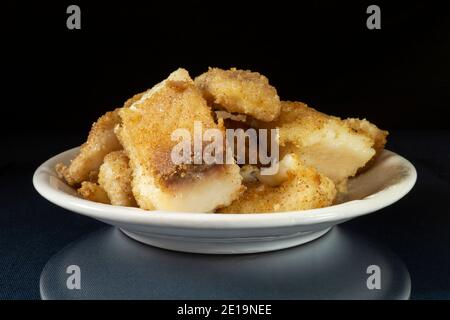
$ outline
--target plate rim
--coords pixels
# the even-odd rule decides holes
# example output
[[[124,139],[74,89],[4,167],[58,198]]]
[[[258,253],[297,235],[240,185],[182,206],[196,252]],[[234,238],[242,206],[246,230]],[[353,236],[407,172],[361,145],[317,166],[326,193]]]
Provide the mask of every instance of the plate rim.
[[[361,200],[354,200],[322,208],[297,211],[291,211],[272,213],[244,213],[234,214],[150,211],[138,208],[124,207],[98,203],[76,197],[52,186],[49,179],[53,177],[62,182],[57,176],[54,167],[59,162],[78,151],[79,147],[75,147],[55,155],[40,165],[33,174],[33,186],[41,196],[56,205],[68,210],[103,221],[131,224],[172,227],[178,228],[205,229],[268,228],[319,224],[337,221],[343,221],[377,211],[394,203],[410,192],[417,180],[417,171],[411,162],[396,153],[385,149],[382,154],[391,156],[401,163],[403,167],[407,168],[407,174],[400,181]]]

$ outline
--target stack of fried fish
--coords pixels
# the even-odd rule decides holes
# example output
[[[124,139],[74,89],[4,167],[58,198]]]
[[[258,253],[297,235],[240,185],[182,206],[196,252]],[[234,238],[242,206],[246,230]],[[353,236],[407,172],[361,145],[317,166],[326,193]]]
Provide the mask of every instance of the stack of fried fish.
[[[364,119],[342,119],[324,114],[300,102],[281,101],[276,90],[262,74],[245,70],[212,68],[193,80],[185,69],[178,69],[154,87],[127,100],[123,106],[100,117],[93,125],[86,142],[81,147],[78,155],[68,164],[57,164],[56,172],[85,199],[113,205],[139,207],[147,210],[231,213],[260,213],[305,210],[333,205],[341,195],[345,193],[348,180],[368,168],[384,148],[388,133]],[[186,129],[194,136],[194,121],[200,121],[204,129],[218,129],[225,135],[226,128],[278,129],[278,137],[280,161],[278,171],[272,175],[261,175],[262,166],[257,164],[217,163],[197,163],[174,164],[171,159],[171,152],[177,141],[172,140],[172,133],[178,128]]]

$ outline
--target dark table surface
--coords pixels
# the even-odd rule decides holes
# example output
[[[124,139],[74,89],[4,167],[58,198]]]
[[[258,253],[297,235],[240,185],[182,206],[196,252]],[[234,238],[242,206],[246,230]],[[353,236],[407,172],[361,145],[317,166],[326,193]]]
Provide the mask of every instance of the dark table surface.
[[[38,195],[32,185],[32,174],[38,165],[53,155],[79,144],[81,140],[79,134],[62,134],[58,136],[52,134],[23,132],[6,138],[0,165],[0,299],[39,299],[39,277],[43,267],[50,257],[71,242],[88,233],[103,227],[103,223],[69,212],[50,203]],[[387,246],[401,258],[410,272],[412,283],[411,299],[450,299],[450,210],[448,204],[450,197],[450,131],[397,131],[390,134],[388,149],[398,153],[410,160],[416,167],[418,174],[418,181],[413,190],[403,199],[380,212],[359,218],[345,223],[345,227],[368,235]]]

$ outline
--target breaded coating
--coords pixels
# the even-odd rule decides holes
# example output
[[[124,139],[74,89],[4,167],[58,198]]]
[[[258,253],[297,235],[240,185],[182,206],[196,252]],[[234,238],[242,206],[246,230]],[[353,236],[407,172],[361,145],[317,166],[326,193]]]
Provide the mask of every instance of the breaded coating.
[[[242,192],[241,178],[237,164],[174,164],[171,159],[172,148],[180,142],[173,141],[171,136],[177,128],[185,128],[194,140],[194,121],[200,121],[204,130],[211,128],[225,130],[222,126],[215,123],[211,111],[201,93],[194,84],[187,71],[183,69],[178,69],[165,80],[146,92],[142,97],[128,108],[122,108],[119,112],[122,122],[117,128],[116,132],[130,160],[130,166],[133,172],[132,187],[133,193],[139,206],[144,209],[151,209],[193,212],[211,212],[219,207],[229,205]]]
[[[252,124],[258,127],[279,128],[280,146],[280,155],[295,153],[308,166],[315,168],[320,173],[328,177],[337,185],[345,189],[345,180],[355,175],[375,154],[374,141],[371,137],[353,130],[341,119],[321,113],[301,102],[282,102],[281,112],[278,119],[270,123],[254,120]]]
[[[259,73],[232,68],[229,70],[224,70],[217,68],[209,68],[209,70],[196,78],[195,83],[202,92],[209,103],[213,103],[219,105],[228,111],[234,113],[240,113],[253,116],[257,119],[264,121],[271,121],[277,118],[280,112],[280,100],[275,88],[269,84],[268,79]]]
[[[258,181],[251,179],[246,179],[246,185],[247,189],[241,197],[233,202],[230,206],[217,210],[221,213],[264,213],[290,211],[304,210],[329,206],[333,203],[337,193],[334,183],[329,179],[312,168],[307,167],[299,161],[297,156],[293,154],[287,154],[280,163],[280,169],[277,175],[271,176],[266,176],[260,175]],[[247,167],[244,174],[248,174],[252,170]]]
[[[152,88],[127,99],[122,108],[106,113],[93,124],[86,141],[75,158],[68,164],[58,163],[55,168],[59,177],[75,188],[80,196],[87,200],[120,206],[139,207],[143,209],[180,212],[256,213],[296,211],[318,208],[346,201],[347,181],[370,166],[384,148],[388,133],[366,120],[351,118],[345,120],[319,112],[300,102],[281,101],[276,90],[263,75],[247,70],[210,68],[193,81],[185,69],[180,68]],[[281,160],[276,173],[268,176],[268,156],[272,165],[277,164],[278,155]],[[180,163],[173,159],[179,152],[183,151],[184,162]],[[212,149],[216,157],[214,161],[205,160],[204,154],[210,155]],[[269,129],[266,137],[260,135],[259,129]],[[215,145],[217,136],[222,139]],[[184,143],[190,137],[190,142]]]
[[[123,150],[112,152],[105,156],[104,161],[99,170],[98,181],[99,185],[105,190],[112,205],[136,207],[137,205],[133,195],[131,187],[132,173],[131,169],[129,166],[129,159]]]
[[[88,136],[87,142],[82,145],[78,154],[71,162],[69,166],[61,163],[57,164],[56,170],[60,178],[64,178],[67,183],[72,186],[78,186],[81,182],[95,180],[96,176],[106,154],[110,153],[110,152],[122,149],[122,147],[117,138],[114,132],[114,128],[120,121],[118,114],[118,109],[111,112],[108,112],[102,116],[93,124]]]
[[[145,92],[141,92],[141,93],[136,94],[132,97],[130,98],[124,103],[123,108],[128,108],[135,102],[140,100]]]
[[[84,198],[84,199],[92,201],[106,204],[110,204],[110,201],[107,194],[104,189],[97,184],[92,182],[85,181],[81,183],[81,187],[77,190],[78,194]]]

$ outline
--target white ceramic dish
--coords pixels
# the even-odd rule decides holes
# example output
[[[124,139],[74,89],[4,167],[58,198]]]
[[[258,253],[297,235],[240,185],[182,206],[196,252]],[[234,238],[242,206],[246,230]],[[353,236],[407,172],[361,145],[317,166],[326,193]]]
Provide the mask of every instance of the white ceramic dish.
[[[414,166],[406,159],[392,152],[385,150],[371,169],[349,181],[349,193],[344,203],[324,208],[293,212],[254,214],[222,214],[146,211],[141,209],[100,204],[79,198],[76,192],[57,177],[54,167],[59,162],[67,163],[77,154],[78,148],[74,148],[49,159],[34,172],[33,183],[37,191],[49,201],[68,210],[85,215],[118,227],[126,234],[135,240],[154,246],[178,251],[215,254],[254,253],[282,249],[302,244],[313,240],[323,235],[335,225],[356,217],[377,211],[399,200],[411,190],[415,183],[417,176]]]

